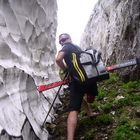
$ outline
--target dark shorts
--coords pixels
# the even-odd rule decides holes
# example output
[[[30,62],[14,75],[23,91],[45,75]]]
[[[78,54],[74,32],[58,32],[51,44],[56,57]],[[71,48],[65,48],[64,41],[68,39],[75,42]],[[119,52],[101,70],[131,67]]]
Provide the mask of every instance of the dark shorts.
[[[90,81],[86,83],[82,84],[75,81],[71,82],[69,86],[70,90],[70,98],[69,111],[80,111],[82,102],[83,100],[83,98],[85,94],[95,96],[99,95],[98,94],[97,83],[92,81]]]

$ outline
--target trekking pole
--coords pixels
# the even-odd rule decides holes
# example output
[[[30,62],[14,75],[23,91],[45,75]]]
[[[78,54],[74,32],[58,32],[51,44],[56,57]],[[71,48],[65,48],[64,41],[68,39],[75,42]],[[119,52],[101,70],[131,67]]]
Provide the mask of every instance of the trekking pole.
[[[57,92],[56,93],[55,97],[53,101],[47,114],[43,123],[42,128],[44,128],[45,123],[48,117],[53,106],[57,98],[62,86],[63,86],[63,84],[61,85],[60,86]],[[62,80],[64,80],[68,77],[68,73],[66,73],[64,79]]]

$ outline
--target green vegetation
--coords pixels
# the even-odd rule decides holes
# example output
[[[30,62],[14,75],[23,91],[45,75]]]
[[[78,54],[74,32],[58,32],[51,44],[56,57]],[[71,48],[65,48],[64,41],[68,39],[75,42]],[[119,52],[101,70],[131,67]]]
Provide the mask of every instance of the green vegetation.
[[[112,116],[109,114],[103,114],[99,116],[96,118],[96,125],[110,125],[113,121]]]
[[[137,133],[133,130],[136,128],[137,128],[135,124],[135,126],[131,124],[130,123],[129,121],[125,123],[126,124],[120,125],[118,126],[114,132],[112,138],[114,140],[139,140],[140,138],[140,134]]]
[[[96,129],[94,128],[92,129],[91,129],[85,133],[85,140],[90,140],[94,137],[96,133]]]
[[[100,115],[95,118],[91,119],[87,118],[84,118],[85,115],[84,111],[81,112],[81,118],[84,117],[79,122],[78,130],[79,129],[80,130],[78,135],[79,135],[83,136],[84,140],[101,139],[106,137],[110,140],[139,140],[140,138],[140,118],[136,114],[136,110],[140,108],[140,80],[138,81],[131,81],[127,83],[122,82],[115,74],[110,74],[110,79],[105,81],[101,83],[99,83],[99,94],[96,99],[91,105],[92,109],[96,111],[100,112]]]

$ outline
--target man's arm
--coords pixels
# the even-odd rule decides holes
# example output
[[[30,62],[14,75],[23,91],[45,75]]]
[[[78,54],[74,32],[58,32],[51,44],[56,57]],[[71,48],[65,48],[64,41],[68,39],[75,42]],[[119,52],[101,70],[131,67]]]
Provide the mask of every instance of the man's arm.
[[[66,67],[63,61],[65,53],[63,52],[59,52],[56,58],[56,62],[59,67],[63,70],[65,71],[66,69]]]

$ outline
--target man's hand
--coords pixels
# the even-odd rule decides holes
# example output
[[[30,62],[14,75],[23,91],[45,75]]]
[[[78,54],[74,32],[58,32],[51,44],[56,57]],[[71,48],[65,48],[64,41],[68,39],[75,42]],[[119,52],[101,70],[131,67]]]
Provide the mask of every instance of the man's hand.
[[[59,71],[59,75],[62,81],[63,79],[64,81],[64,77],[68,74],[68,71],[66,69],[65,71],[61,69]]]
[[[66,67],[63,61],[65,55],[64,52],[59,52],[56,58],[56,62],[61,69],[65,71]]]

